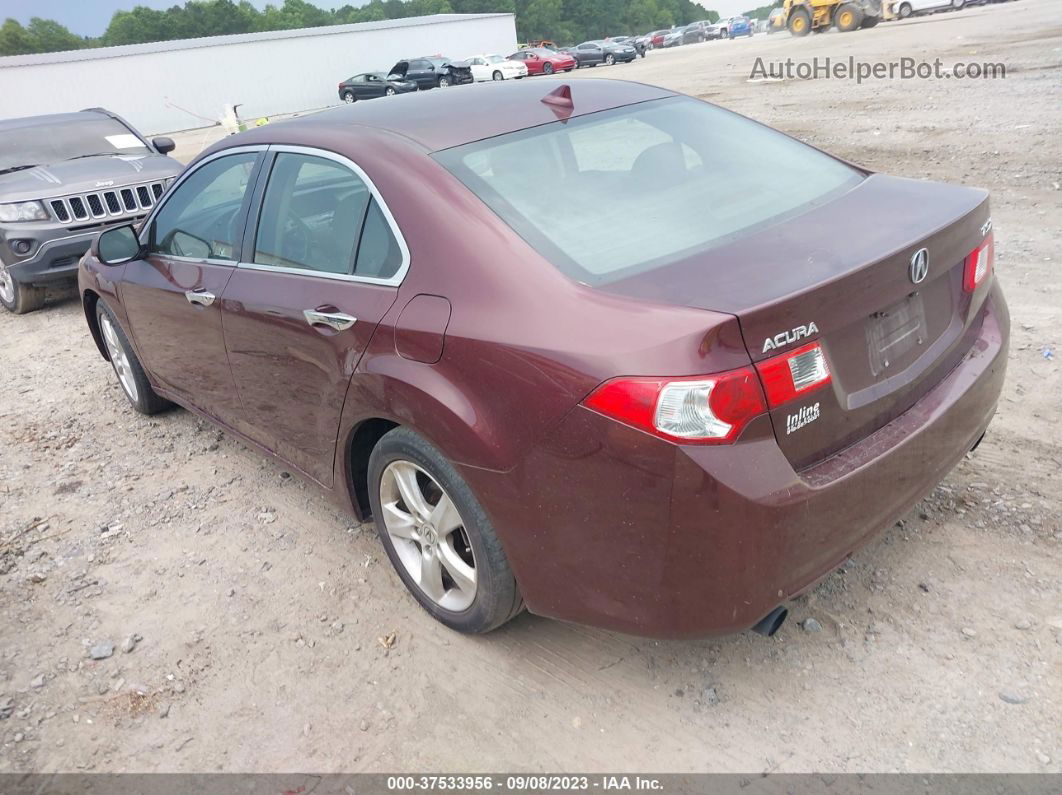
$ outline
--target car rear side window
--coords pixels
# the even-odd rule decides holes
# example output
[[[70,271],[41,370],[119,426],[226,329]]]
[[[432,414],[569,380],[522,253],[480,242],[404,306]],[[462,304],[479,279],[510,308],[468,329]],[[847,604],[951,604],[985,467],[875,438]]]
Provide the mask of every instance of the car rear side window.
[[[349,275],[353,272],[358,242],[372,195],[365,182],[347,166],[326,158],[294,153],[282,152],[276,155],[264,196],[256,234],[253,263],[281,268]]]
[[[660,267],[745,236],[829,200],[860,183],[863,173],[813,148],[738,115],[690,98],[676,97],[644,103],[544,125],[439,152],[435,157],[532,246],[572,278],[591,284],[602,284]]]
[[[402,265],[403,253],[375,197],[370,203],[365,218],[364,226],[357,252],[355,275],[369,278],[388,279],[394,276]]]
[[[202,165],[175,187],[153,220],[149,240],[149,249],[152,253],[201,259],[234,260],[237,252],[236,236],[240,224],[238,217],[258,153],[246,152],[219,157]]]

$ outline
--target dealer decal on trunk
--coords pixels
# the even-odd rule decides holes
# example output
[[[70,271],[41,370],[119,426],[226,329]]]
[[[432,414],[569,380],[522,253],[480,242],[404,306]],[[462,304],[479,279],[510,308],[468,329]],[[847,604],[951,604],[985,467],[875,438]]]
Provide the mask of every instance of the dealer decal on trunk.
[[[791,433],[818,419],[820,415],[820,403],[816,402],[815,404],[808,406],[801,407],[797,413],[788,415],[786,422],[786,435],[792,434]]]

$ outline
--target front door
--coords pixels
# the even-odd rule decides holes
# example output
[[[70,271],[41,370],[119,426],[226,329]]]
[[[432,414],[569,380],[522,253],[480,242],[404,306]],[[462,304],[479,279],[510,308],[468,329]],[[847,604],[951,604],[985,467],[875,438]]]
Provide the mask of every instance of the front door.
[[[329,153],[295,147],[272,147],[256,198],[244,245],[244,258],[227,285],[222,302],[228,358],[243,407],[237,428],[326,486],[332,483],[334,453],[343,403],[352,374],[379,321],[394,302],[409,254],[387,209],[364,173],[348,160]]]
[[[143,258],[129,263],[119,290],[142,364],[166,393],[229,424],[237,416],[238,400],[226,357],[219,300],[233,273],[249,199],[249,188],[260,151],[242,151],[207,160],[172,189],[142,235],[147,252]]]

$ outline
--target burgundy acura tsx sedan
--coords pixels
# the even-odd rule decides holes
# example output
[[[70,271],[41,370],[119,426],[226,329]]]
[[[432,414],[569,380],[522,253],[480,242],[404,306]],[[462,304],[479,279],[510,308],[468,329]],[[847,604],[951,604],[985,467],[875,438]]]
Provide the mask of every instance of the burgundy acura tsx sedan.
[[[930,491],[985,434],[1004,381],[1010,317],[993,270],[993,237],[986,192],[871,173],[721,108],[658,88],[612,80],[496,83],[349,106],[249,131],[217,143],[191,163],[141,224],[103,232],[81,265],[80,284],[89,329],[133,406],[147,415],[177,402],[316,481],[362,519],[372,518],[397,573],[422,606],[452,629],[482,633],[521,611],[644,635],[697,636],[755,628],[771,634],[785,618],[785,602],[813,585]],[[562,187],[566,202],[543,197],[542,182]]]

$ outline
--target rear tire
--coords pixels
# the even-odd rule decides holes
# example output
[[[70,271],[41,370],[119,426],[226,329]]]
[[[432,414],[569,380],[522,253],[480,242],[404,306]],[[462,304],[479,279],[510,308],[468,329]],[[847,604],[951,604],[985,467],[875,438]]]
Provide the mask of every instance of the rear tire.
[[[810,32],[811,24],[810,16],[806,10],[802,9],[798,9],[790,15],[787,25],[790,34],[796,37],[801,37],[806,36]]]
[[[99,329],[108,356],[123,392],[135,410],[144,415],[153,415],[171,406],[171,403],[155,393],[123,330],[110,309],[100,299],[96,306],[96,316]]]
[[[500,81],[504,79],[504,77],[501,72],[496,70],[492,75],[492,81]]]
[[[958,11],[963,9],[966,3],[966,0],[951,0],[951,5],[954,11]]]
[[[45,300],[45,287],[17,281],[10,274],[7,269],[0,265],[0,302],[9,312],[20,315],[35,311],[43,307]]]
[[[349,91],[343,92],[342,98],[345,103],[350,104],[354,103],[356,101],[356,97],[354,93]]]
[[[910,17],[912,13],[912,8],[909,3],[904,3],[899,6],[898,12],[898,16],[902,19],[906,19]]]
[[[382,437],[370,455],[368,473],[370,502],[378,535],[400,579],[425,610],[444,625],[462,633],[484,633],[501,626],[523,610],[523,600],[501,544],[490,521],[466,482],[440,451],[415,432],[399,426]],[[441,512],[431,513],[448,499],[457,513],[446,512],[450,520],[443,519]],[[412,501],[420,505],[407,505],[406,495],[412,490]],[[421,522],[423,514],[433,518]]]

